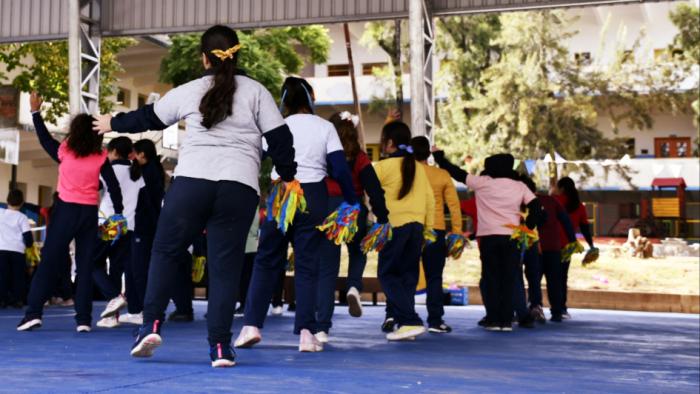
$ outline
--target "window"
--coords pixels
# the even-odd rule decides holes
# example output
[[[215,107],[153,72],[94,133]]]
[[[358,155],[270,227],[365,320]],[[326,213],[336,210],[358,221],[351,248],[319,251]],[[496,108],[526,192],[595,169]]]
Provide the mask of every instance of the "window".
[[[373,69],[376,68],[383,68],[388,67],[388,63],[366,63],[362,65],[362,75],[373,75]]]
[[[379,144],[366,144],[366,152],[370,159],[370,160],[375,161],[379,161],[380,157],[380,148]]]
[[[131,92],[128,90],[120,87],[117,93],[117,100],[118,104],[120,104],[125,107],[130,107],[131,103]]]
[[[350,74],[350,68],[348,64],[338,64],[334,65],[328,65],[328,77],[345,76],[349,76]]]
[[[145,106],[148,98],[148,96],[141,94],[138,95],[137,106],[139,108]]]
[[[635,152],[635,140],[634,138],[630,138],[625,141],[627,152],[630,156],[634,156]]]
[[[590,65],[592,61],[591,55],[590,52],[579,52],[574,54],[574,58],[577,64],[582,65]]]
[[[669,53],[667,49],[665,48],[661,48],[657,49],[654,49],[654,61],[658,63],[659,62],[667,62],[669,59]]]
[[[665,138],[655,138],[655,157],[666,158],[682,158],[691,156],[691,144],[690,137],[669,137]]]

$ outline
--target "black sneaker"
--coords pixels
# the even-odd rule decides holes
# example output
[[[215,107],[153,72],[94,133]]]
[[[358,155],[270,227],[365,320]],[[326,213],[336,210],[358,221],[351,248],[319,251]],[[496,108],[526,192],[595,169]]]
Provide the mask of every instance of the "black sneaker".
[[[297,311],[296,310],[296,304],[292,302],[293,303],[289,303],[288,307],[288,311],[291,312]]]
[[[487,331],[502,331],[502,329],[501,324],[497,323],[490,322],[486,321],[483,326]]]
[[[131,350],[131,357],[152,357],[154,350],[162,344],[162,339],[160,335],[161,322],[157,320],[152,323],[148,323],[143,325],[137,330],[135,342]]]
[[[381,327],[381,330],[386,333],[388,333],[393,332],[396,324],[394,318],[389,317],[385,319],[385,320]]]
[[[231,347],[230,344],[226,345],[219,343],[215,345],[210,347],[210,357],[212,361],[211,365],[215,368],[222,368],[231,367],[235,366],[235,353]]]
[[[428,331],[432,333],[448,333],[452,332],[452,328],[444,323],[445,322],[443,322],[438,325],[430,325]]]
[[[33,319],[27,318],[25,316],[17,326],[17,331],[30,331],[34,329],[35,328],[40,328],[42,325],[42,320],[37,318]]]
[[[485,316],[480,320],[477,322],[478,326],[482,327],[486,327],[487,323],[488,325],[487,317]]]
[[[512,323],[506,323],[500,325],[500,331],[507,332],[512,332],[513,328],[512,327]]]
[[[520,328],[524,328],[531,329],[535,327],[535,322],[531,315],[527,314],[524,318],[519,320],[518,325]]]
[[[551,319],[549,319],[553,322],[561,323],[563,319],[562,317],[563,316],[559,314],[557,315],[552,315]]]
[[[193,313],[183,313],[176,310],[176,311],[172,312],[168,317],[168,320],[172,322],[191,322],[195,319]]]

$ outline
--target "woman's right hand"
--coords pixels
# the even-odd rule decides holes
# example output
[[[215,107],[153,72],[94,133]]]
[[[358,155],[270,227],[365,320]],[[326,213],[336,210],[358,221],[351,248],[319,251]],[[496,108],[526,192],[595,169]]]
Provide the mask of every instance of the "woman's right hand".
[[[40,95],[35,91],[33,91],[30,95],[30,108],[31,112],[35,112],[40,111],[43,101]]]
[[[108,114],[102,115],[96,115],[93,124],[93,130],[98,132],[100,134],[104,134],[108,132],[112,131],[111,126],[112,115]]]

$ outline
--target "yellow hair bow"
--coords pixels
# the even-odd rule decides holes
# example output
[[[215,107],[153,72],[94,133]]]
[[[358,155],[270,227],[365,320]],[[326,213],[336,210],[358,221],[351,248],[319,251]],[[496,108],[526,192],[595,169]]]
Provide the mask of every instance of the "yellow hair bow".
[[[216,56],[222,61],[224,61],[228,58],[233,59],[235,53],[241,48],[241,44],[238,44],[226,50],[222,50],[218,49],[212,50],[211,53]]]

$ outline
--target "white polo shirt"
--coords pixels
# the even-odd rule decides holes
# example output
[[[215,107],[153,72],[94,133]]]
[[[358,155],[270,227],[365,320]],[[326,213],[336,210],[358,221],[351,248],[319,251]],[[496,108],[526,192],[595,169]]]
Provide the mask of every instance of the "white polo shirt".
[[[20,212],[15,210],[0,208],[0,251],[7,251],[20,253],[24,254],[26,248],[24,243],[23,234],[31,230],[27,216]]]
[[[135,227],[135,212],[138,200],[138,196],[140,189],[146,186],[142,176],[135,181],[130,178],[130,166],[123,164],[113,164],[112,167],[121,189],[123,205],[124,206],[123,215],[127,220],[127,227],[129,231],[133,231]],[[100,223],[115,213],[112,201],[109,193],[104,193],[100,205],[100,215],[104,217],[99,220]],[[100,181],[103,186],[104,191],[105,180],[100,176]]]
[[[295,160],[297,164],[297,171],[296,178],[301,183],[314,183],[322,181],[328,175],[327,168],[327,154],[337,151],[343,151],[342,143],[339,138],[334,125],[330,122],[316,115],[310,114],[296,114],[288,117],[285,120],[293,136],[293,143],[295,151]],[[273,170],[271,179],[276,179],[280,176]]]

